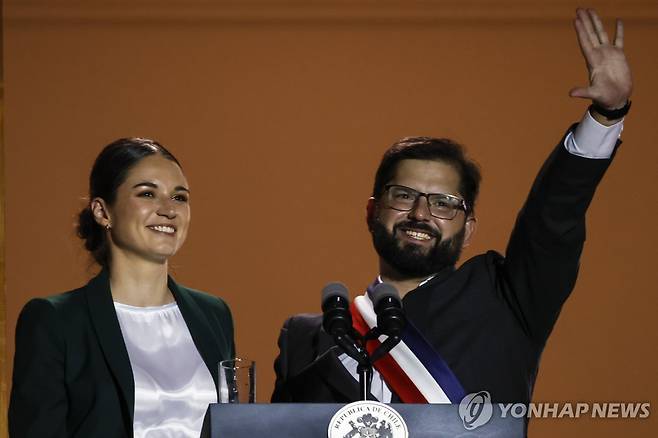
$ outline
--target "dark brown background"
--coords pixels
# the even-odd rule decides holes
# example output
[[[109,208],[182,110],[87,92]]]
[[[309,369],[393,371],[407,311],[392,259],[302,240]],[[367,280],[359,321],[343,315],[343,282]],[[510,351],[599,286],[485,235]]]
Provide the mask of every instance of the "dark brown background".
[[[258,401],[267,402],[274,381],[272,367],[279,328],[288,314],[318,311],[319,292],[325,281],[341,280],[358,294],[378,271],[364,219],[374,171],[383,150],[397,138],[409,135],[449,136],[465,144],[484,169],[477,238],[465,258],[491,248],[503,251],[516,214],[541,163],[569,125],[580,118],[588,103],[567,98],[567,90],[588,80],[570,22],[576,1],[327,1],[136,1],[14,0],[5,2],[6,178],[6,247],[7,359],[12,360],[15,321],[21,307],[31,297],[57,293],[79,286],[94,273],[73,231],[74,216],[83,205],[89,169],[101,147],[120,136],[146,136],[158,139],[179,157],[192,187],[193,226],[187,244],[172,262],[172,272],[181,283],[225,297],[234,313],[239,353],[258,361]],[[634,104],[623,137],[625,142],[590,208],[588,238],[576,291],[566,305],[545,352],[534,397],[536,401],[633,402],[658,402],[656,296],[656,186],[658,98],[658,4],[654,1],[596,1],[610,28],[612,16],[623,16],[627,26],[627,52],[635,74]],[[649,420],[536,420],[531,425],[532,437],[646,436],[656,425],[655,412]],[[221,193],[233,192],[231,204],[221,203]]]

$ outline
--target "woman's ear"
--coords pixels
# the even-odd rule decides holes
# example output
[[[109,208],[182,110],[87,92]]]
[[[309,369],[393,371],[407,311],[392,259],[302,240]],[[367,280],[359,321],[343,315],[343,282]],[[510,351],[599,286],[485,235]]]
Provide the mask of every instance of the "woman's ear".
[[[108,230],[111,226],[111,221],[109,213],[107,206],[105,202],[102,198],[93,198],[90,203],[90,208],[92,212],[94,218],[97,223]]]

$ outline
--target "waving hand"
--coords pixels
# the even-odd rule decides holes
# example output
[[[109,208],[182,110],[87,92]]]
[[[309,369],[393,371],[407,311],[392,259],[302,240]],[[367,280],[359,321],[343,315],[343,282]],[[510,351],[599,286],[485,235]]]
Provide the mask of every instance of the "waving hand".
[[[581,51],[585,59],[589,73],[589,86],[572,88],[569,96],[589,99],[604,109],[611,110],[623,107],[630,97],[632,90],[632,81],[631,72],[623,50],[624,38],[624,30],[622,21],[617,20],[614,40],[611,43],[599,17],[593,9],[586,10],[578,9],[574,23]]]

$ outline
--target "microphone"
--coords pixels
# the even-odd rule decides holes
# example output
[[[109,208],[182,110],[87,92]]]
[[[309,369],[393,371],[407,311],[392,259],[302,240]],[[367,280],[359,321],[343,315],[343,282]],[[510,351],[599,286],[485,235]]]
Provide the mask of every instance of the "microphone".
[[[371,362],[374,363],[394,348],[401,341],[401,334],[406,324],[406,319],[402,309],[402,306],[398,291],[395,287],[387,283],[381,283],[374,288],[370,294],[375,312],[377,315],[377,327],[371,331],[374,338],[378,337],[381,334],[387,335],[387,339],[382,342],[371,354]]]
[[[396,288],[388,283],[381,283],[372,290],[370,295],[372,300],[374,309],[377,316],[377,326],[382,333],[391,337],[399,337],[406,324],[406,319],[402,309],[402,305],[399,294]]]
[[[323,327],[326,332],[333,336],[342,336],[351,332],[352,328],[352,321],[351,314],[349,310],[349,298],[347,289],[344,284],[337,282],[330,282],[322,289],[321,298],[321,306],[323,313]]]
[[[343,351],[362,365],[367,365],[370,361],[367,351],[357,341],[359,334],[352,328],[352,318],[349,309],[349,300],[347,288],[341,282],[333,282],[327,284],[322,290],[323,329],[333,337],[337,345],[341,347]]]
[[[372,379],[372,366],[368,352],[361,343],[363,342],[359,334],[352,326],[352,319],[349,307],[349,298],[347,288],[342,283],[333,282],[327,284],[322,290],[321,308],[323,312],[323,328],[325,332],[333,336],[335,343],[349,356],[357,362],[357,372],[359,376],[359,387],[361,399],[367,401]]]

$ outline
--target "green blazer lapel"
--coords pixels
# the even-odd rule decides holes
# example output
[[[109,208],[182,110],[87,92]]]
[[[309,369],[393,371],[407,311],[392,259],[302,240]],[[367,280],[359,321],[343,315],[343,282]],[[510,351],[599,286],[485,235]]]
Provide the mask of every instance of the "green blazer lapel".
[[[110,289],[109,276],[106,270],[102,270],[100,274],[94,278],[85,286],[84,290],[89,310],[90,318],[106,361],[119,387],[120,392],[124,399],[126,405],[121,408],[126,410],[125,415],[130,419],[129,424],[131,435],[134,416],[134,380],[130,361],[116,313]]]
[[[199,305],[185,288],[179,287],[173,279],[169,276],[168,281],[168,286],[174,297],[189,330],[194,343],[211,374],[217,389],[218,377],[218,364],[222,359],[219,354],[220,349],[217,343],[218,335],[213,332],[206,316],[199,306]]]

